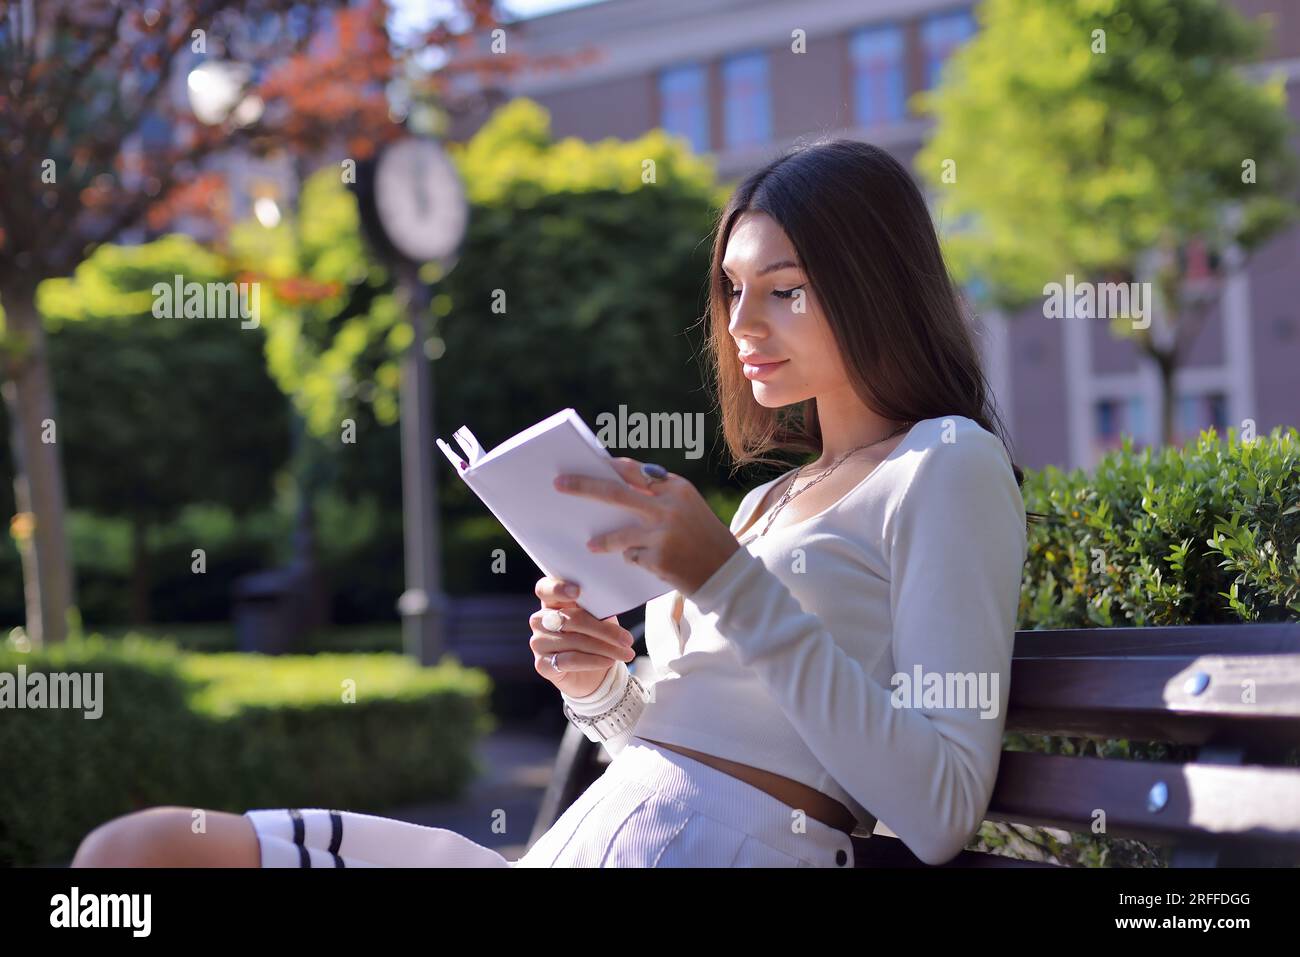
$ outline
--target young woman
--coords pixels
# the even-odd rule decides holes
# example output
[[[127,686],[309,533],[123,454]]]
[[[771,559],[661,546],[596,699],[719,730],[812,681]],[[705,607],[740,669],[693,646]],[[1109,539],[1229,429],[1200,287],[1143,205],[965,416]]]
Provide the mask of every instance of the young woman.
[[[735,464],[774,463],[773,451],[813,459],[748,492],[727,528],[688,481],[654,466],[617,458],[623,482],[557,478],[561,490],[626,506],[630,524],[587,544],[646,567],[675,589],[646,605],[646,642],[654,674],[629,676],[632,639],[613,617],[598,621],[582,609],[580,584],[541,579],[531,641],[538,671],[560,689],[567,713],[614,756],[607,770],[517,862],[445,829],[326,809],[257,809],[241,815],[206,812],[206,833],[195,835],[193,808],[155,808],[109,821],[85,838],[73,865],[422,866],[853,866],[852,831],[882,822],[925,863],[943,863],[961,849],[984,819],[999,761],[1026,533],[1019,469],[1010,460],[967,320],[946,268],[924,198],[903,166],[883,150],[858,141],[838,140],[797,147],[744,180],[720,217],[713,244],[709,344],[725,439]]]

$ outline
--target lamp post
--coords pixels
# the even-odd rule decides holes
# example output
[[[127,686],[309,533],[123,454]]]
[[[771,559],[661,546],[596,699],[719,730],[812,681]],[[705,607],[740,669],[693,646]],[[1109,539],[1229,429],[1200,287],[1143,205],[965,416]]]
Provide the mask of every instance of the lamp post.
[[[316,563],[314,498],[317,482],[310,438],[303,415],[291,406],[291,444],[298,498],[293,536],[292,589],[293,610],[287,614],[288,624],[282,624],[281,647],[292,647],[308,632],[324,623],[323,603]],[[239,128],[255,124],[262,116],[265,104],[257,94],[246,92],[253,71],[247,64],[216,59],[203,62],[188,74],[186,84],[188,98],[195,117],[206,125]],[[281,222],[281,210],[272,195],[256,194],[252,207],[255,218],[266,228],[271,230]],[[299,196],[307,174],[302,157],[294,160],[295,190]],[[295,219],[295,229],[301,229],[301,219]]]
[[[443,594],[436,481],[433,454],[433,385],[431,365],[425,353],[426,319],[433,290],[419,279],[418,270],[411,263],[398,266],[399,281],[413,334],[401,364],[400,411],[405,574],[405,589],[397,603],[403,620],[403,651],[423,664],[435,664],[445,649],[446,598]]]
[[[403,619],[403,650],[424,664],[436,663],[444,649],[446,600],[441,587],[441,567],[433,441],[433,373],[425,349],[432,288],[420,278],[421,264],[436,263],[440,278],[452,269],[469,215],[465,194],[453,165],[433,140],[409,136],[386,147],[375,160],[358,164],[356,188],[362,227],[376,253],[389,265],[397,278],[413,334],[402,363],[400,401],[406,588],[397,604]]]

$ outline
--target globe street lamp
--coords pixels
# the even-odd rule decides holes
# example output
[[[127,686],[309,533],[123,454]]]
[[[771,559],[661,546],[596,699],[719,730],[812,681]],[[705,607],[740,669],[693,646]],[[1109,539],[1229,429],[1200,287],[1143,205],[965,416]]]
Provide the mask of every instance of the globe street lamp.
[[[265,105],[257,94],[243,94],[253,70],[248,65],[228,61],[210,60],[201,64],[188,74],[186,86],[191,108],[198,120],[206,125],[219,126],[229,121],[239,127],[251,125],[259,120]]]

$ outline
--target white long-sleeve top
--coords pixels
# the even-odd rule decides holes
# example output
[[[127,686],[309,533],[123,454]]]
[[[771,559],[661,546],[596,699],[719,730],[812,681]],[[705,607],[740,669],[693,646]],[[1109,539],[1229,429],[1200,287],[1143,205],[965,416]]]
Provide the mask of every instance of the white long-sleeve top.
[[[920,421],[873,471],[837,502],[817,514],[758,535],[766,517],[749,526],[737,551],[684,602],[680,627],[671,617],[677,591],[646,604],[646,645],[655,673],[638,676],[654,693],[634,727],[605,745],[615,755],[634,736],[686,747],[795,779],[840,801],[869,829],[878,818],[925,863],[942,863],[958,853],[977,829],[987,809],[1000,759],[1022,568],[1027,548],[1024,504],[1002,441],[966,417],[954,416]],[[598,714],[620,696],[627,680],[627,667],[619,662],[599,689],[582,698],[564,696],[579,713]],[[777,477],[746,494],[731,523],[732,531],[743,528]]]

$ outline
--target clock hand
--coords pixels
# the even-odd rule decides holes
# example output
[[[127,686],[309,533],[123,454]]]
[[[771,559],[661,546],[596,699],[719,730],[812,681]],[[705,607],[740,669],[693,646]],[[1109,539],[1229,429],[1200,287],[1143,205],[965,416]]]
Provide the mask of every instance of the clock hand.
[[[416,199],[417,209],[421,218],[425,217],[429,208],[429,200],[426,179],[424,175],[423,165],[417,155],[412,153],[411,174],[416,187]]]

